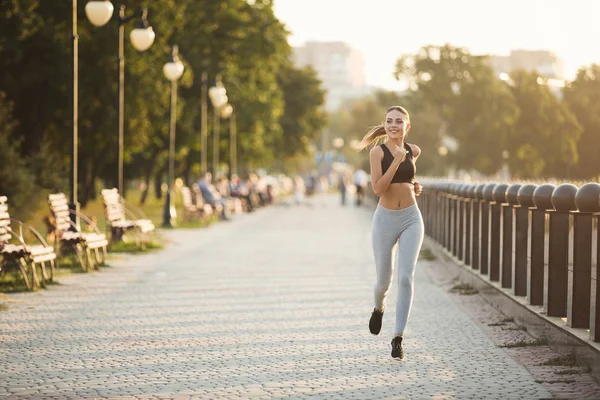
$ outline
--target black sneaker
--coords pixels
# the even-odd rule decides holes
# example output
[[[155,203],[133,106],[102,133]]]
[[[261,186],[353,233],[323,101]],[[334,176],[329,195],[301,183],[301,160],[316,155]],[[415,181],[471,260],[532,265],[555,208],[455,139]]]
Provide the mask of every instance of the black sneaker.
[[[392,349],[391,354],[392,358],[397,358],[401,360],[404,359],[404,351],[402,343],[403,338],[399,336],[395,336],[391,342]]]
[[[381,330],[382,324],[383,311],[380,311],[375,308],[372,313],[369,323],[369,328],[370,332],[374,335],[378,335],[379,334]]]

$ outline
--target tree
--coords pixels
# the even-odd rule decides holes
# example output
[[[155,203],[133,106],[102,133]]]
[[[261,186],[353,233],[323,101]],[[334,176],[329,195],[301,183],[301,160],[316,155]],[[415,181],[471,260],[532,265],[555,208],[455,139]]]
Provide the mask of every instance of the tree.
[[[580,140],[577,145],[577,152],[579,156],[578,162],[573,165],[572,174],[573,178],[584,179],[597,178],[600,174],[600,159],[598,156],[598,149],[600,149],[600,65],[594,64],[579,70],[575,79],[564,91],[564,99],[571,112],[575,115],[582,128]]]
[[[282,134],[277,138],[275,147],[278,157],[292,157],[298,154],[306,154],[309,150],[309,144],[315,142],[326,123],[326,116],[323,107],[326,92],[321,87],[321,82],[312,68],[297,68],[289,63],[278,72],[278,83],[284,94],[284,111],[279,121],[282,129]]]
[[[511,156],[509,160],[511,171],[516,177],[530,178],[535,177],[557,178],[564,177],[568,178],[570,167],[578,163],[577,145],[582,129],[574,115],[568,108],[566,104],[557,99],[547,86],[538,83],[538,72],[517,71],[511,75],[513,83],[510,88],[521,111],[509,143]]]
[[[12,103],[8,102],[4,93],[0,91],[0,160],[2,160],[2,167],[0,167],[0,196],[8,196],[8,203],[12,205],[11,213],[15,216],[22,217],[26,217],[26,210],[31,210],[39,199],[36,195],[33,175],[27,167],[26,159],[21,157],[18,150],[20,146],[20,141],[14,138],[13,134],[18,122],[12,118]]]

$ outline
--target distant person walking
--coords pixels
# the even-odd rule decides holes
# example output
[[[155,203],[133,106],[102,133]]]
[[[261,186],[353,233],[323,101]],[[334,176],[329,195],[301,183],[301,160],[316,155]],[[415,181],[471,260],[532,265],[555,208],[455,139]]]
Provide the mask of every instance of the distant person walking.
[[[363,169],[359,167],[354,174],[354,183],[356,190],[356,205],[359,206],[363,204],[367,185],[368,185],[368,175]]]
[[[396,304],[396,319],[394,336],[391,342],[392,349],[391,356],[400,359],[404,358],[403,338],[413,299],[413,277],[424,234],[424,227],[422,217],[414,197],[422,192],[422,187],[415,181],[416,161],[422,151],[417,145],[405,143],[405,139],[410,127],[409,113],[402,107],[394,106],[387,110],[384,123],[373,128],[365,135],[359,145],[359,149],[364,149],[380,138],[385,138],[385,142],[372,148],[370,152],[371,185],[375,194],[380,198],[373,217],[372,230],[372,243],[376,269],[376,282],[374,290],[374,308],[369,323],[370,332],[375,335],[380,333],[388,293],[391,286],[394,267],[392,263],[392,249],[396,246],[395,263],[398,286],[398,294]]]

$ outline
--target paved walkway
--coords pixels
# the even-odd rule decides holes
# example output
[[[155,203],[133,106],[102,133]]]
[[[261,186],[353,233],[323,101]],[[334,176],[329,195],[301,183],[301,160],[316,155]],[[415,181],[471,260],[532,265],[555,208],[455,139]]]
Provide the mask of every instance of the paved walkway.
[[[531,399],[548,398],[552,395],[503,349],[496,346],[445,290],[430,281],[421,262],[417,269],[415,300],[405,339],[406,360],[400,363],[389,356],[395,300],[395,283],[380,336],[372,336],[368,331],[374,276],[370,246],[371,210],[339,206],[337,197],[326,196],[313,199],[313,207],[273,207],[204,229],[176,230],[164,233],[170,242],[165,250],[145,255],[114,257],[111,267],[96,273],[76,275],[61,280],[61,285],[31,294],[9,295],[8,310],[0,312],[0,398],[151,398],[214,399],[269,398],[301,399],[306,398],[343,399],[416,398]]]

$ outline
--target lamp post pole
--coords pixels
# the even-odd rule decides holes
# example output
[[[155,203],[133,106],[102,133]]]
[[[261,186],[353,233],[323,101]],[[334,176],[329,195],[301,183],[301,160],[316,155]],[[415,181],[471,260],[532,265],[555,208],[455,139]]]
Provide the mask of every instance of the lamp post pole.
[[[163,67],[163,71],[166,78],[171,81],[171,99],[170,112],[169,135],[169,152],[167,184],[168,185],[163,216],[163,227],[171,227],[175,224],[176,213],[172,206],[172,197],[174,185],[175,144],[176,126],[177,85],[177,81],[181,76],[184,69],[183,65],[179,59],[178,46],[174,45],[172,49],[171,58],[169,62]]]
[[[124,84],[125,76],[124,71],[125,63],[124,50],[125,24],[135,18],[135,16],[126,17],[125,12],[126,7],[122,4],[119,9],[118,22],[119,27],[118,40],[118,55],[117,59],[118,67],[118,94],[117,102],[118,124],[118,158],[117,183],[119,194],[124,197],[123,161],[124,145]],[[154,33],[148,23],[147,18],[148,11],[145,7],[142,11],[141,19],[137,28],[133,31],[138,30],[148,36],[145,38],[138,36],[135,40],[132,34],[132,42],[136,50],[143,51],[150,47],[154,39]]]
[[[78,0],[72,0],[72,49],[73,63],[72,76],[73,80],[72,85],[72,130],[71,149],[70,172],[69,177],[70,181],[70,202],[69,207],[72,221],[77,225],[78,199],[78,96],[78,32],[77,28],[78,20],[77,16],[78,4]],[[112,16],[113,8],[111,3],[107,1],[103,2],[95,1],[90,1],[86,6],[86,13],[91,22],[97,26],[105,24]]]
[[[214,177],[217,172],[219,160],[220,125],[220,114],[223,107],[227,104],[228,100],[225,89],[222,84],[220,75],[217,75],[215,81],[215,86],[210,88],[208,92],[213,108],[213,146],[212,173]]]
[[[213,114],[214,118],[213,137],[213,152],[212,169],[212,173],[214,177],[216,177],[219,161],[219,153],[220,131],[220,118],[218,109],[214,109],[214,113]]]
[[[201,173],[207,173],[207,157],[208,153],[207,142],[208,129],[207,128],[208,120],[207,116],[208,112],[207,98],[208,94],[208,87],[207,80],[208,78],[206,73],[202,73],[201,80],[201,144]]]
[[[71,154],[70,177],[71,181],[70,190],[70,199],[69,210],[76,212],[71,214],[71,218],[76,224],[76,214],[78,207],[78,200],[77,196],[78,192],[78,44],[77,21],[77,0],[72,0],[72,43],[73,65],[72,78],[73,76],[72,113],[72,131]]]
[[[230,160],[231,168],[230,174],[237,174],[237,132],[236,115],[234,109],[230,118]]]

